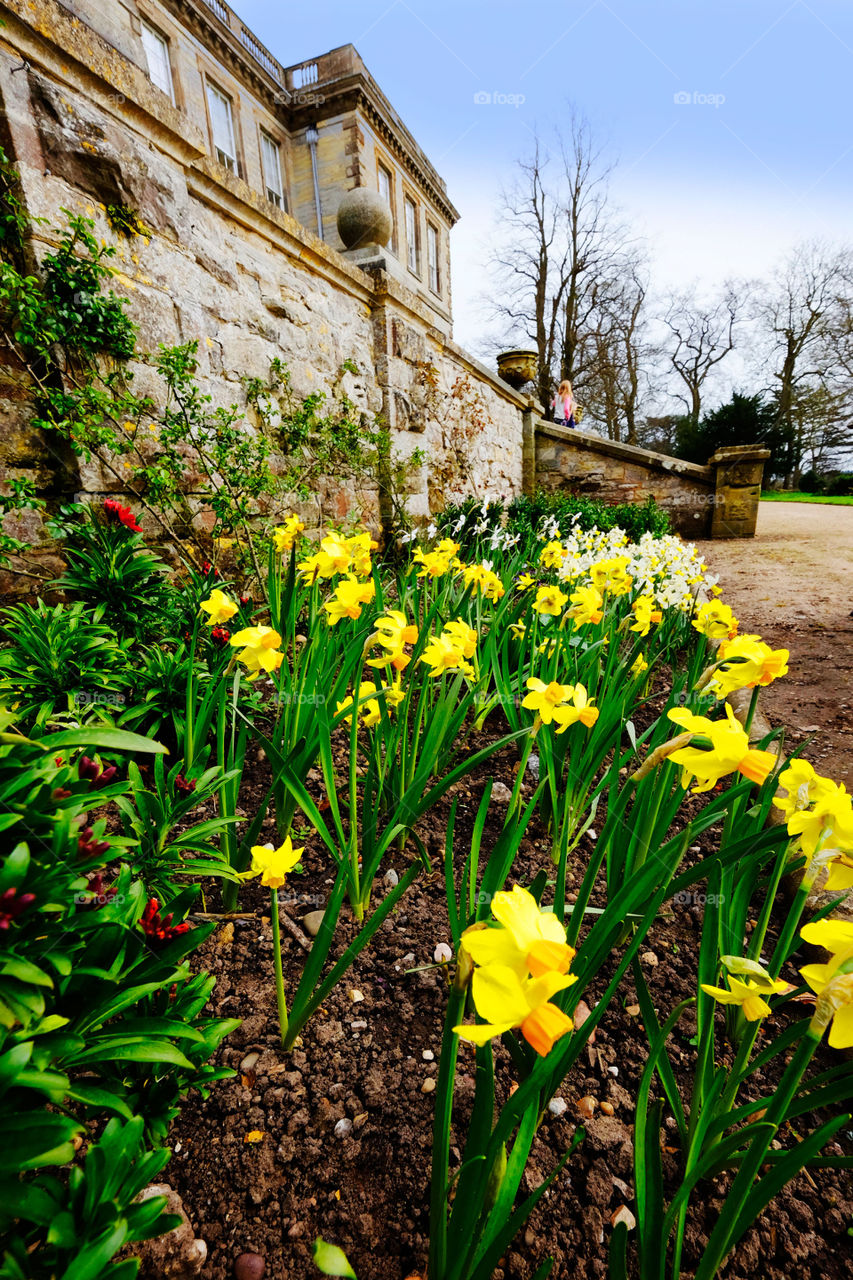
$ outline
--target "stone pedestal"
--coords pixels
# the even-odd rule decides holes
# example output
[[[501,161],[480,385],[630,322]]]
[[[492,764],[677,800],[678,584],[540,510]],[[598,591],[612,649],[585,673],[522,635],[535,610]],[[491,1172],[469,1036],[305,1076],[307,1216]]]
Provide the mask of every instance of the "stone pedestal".
[[[716,486],[711,527],[711,538],[738,538],[753,537],[755,533],[765,461],[771,456],[768,449],[755,445],[727,447],[717,451],[709,461],[709,465],[716,469]]]

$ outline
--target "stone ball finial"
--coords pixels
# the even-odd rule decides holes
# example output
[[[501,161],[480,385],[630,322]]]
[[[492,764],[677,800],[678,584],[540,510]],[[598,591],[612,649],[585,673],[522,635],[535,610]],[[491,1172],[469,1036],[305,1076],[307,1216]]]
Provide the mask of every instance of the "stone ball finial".
[[[388,204],[378,192],[364,187],[357,187],[346,193],[339,206],[337,214],[337,228],[341,239],[347,249],[359,249],[371,245],[384,245],[390,240],[393,228],[392,212]]]

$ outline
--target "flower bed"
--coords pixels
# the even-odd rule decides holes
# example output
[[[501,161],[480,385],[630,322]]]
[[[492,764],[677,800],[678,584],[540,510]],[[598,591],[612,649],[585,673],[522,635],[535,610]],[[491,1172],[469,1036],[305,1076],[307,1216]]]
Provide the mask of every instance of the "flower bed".
[[[483,531],[467,554],[450,534],[414,550],[398,569],[376,563],[369,534],[331,532],[313,547],[294,516],[271,534],[263,577],[240,596],[212,565],[170,592],[129,511],[87,514],[65,584],[78,603],[13,613],[0,659],[12,814],[0,887],[0,922],[17,983],[54,943],[53,898],[76,937],[81,913],[156,957],[191,954],[220,977],[200,1042],[192,1034],[211,985],[198,974],[200,1004],[174,1006],[186,973],[155,972],[144,992],[121,970],[119,1005],[100,995],[129,955],[75,974],[99,1008],[107,1049],[99,1056],[77,997],[48,973],[58,1019],[72,1014],[77,1058],[53,1025],[38,1070],[65,1072],[51,1094],[90,1153],[126,1124],[159,1164],[167,1131],[147,1078],[134,1085],[116,1061],[144,1062],[140,1041],[201,1044],[192,1080],[160,1049],[157,1091],[203,1085],[228,1068],[237,1075],[184,1109],[171,1172],[213,1253],[209,1274],[225,1277],[237,1252],[263,1254],[273,1275],[346,1265],[314,1239],[345,1247],[357,1276],[467,1280],[559,1274],[748,1275],[795,1247],[760,1214],[780,1192],[807,1219],[830,1196],[837,1216],[801,1257],[830,1276],[849,1198],[851,1068],[827,1047],[853,1044],[853,940],[840,925],[804,918],[808,882],[829,865],[831,890],[853,886],[853,818],[844,789],[748,740],[758,689],[785,673],[787,655],[744,635],[719,599],[696,606],[699,589],[716,590],[694,550],[672,537],[556,526]],[[9,1276],[40,1277],[56,1272],[46,1214],[33,1189],[11,1199]],[[15,1055],[42,1033],[13,1003],[5,1022],[7,1060],[23,1076],[7,1095],[7,1115],[46,1088]],[[55,892],[17,849],[44,827],[80,860]],[[754,690],[746,729],[733,717],[725,695],[740,687]],[[804,886],[786,908],[777,895],[784,874],[805,865]],[[133,758],[147,741],[126,734],[154,732],[173,753]],[[67,1163],[74,1150],[45,1146],[29,1168]],[[112,1275],[106,1234],[86,1276]],[[830,962],[805,964],[802,942],[826,946]],[[788,828],[767,825],[774,800],[785,808]],[[153,635],[164,637],[140,653],[136,619]],[[215,1070],[201,1066],[229,1030]],[[95,1185],[96,1159],[73,1176]],[[22,760],[37,778],[17,782]],[[21,1187],[42,1186],[25,1167]],[[79,759],[84,742],[104,757]],[[71,717],[87,723],[51,733]]]

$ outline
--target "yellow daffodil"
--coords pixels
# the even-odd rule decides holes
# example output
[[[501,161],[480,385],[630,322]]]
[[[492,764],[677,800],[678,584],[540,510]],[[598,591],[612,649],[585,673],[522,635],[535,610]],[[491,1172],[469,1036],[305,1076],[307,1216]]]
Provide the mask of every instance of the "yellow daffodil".
[[[375,585],[373,581],[361,582],[351,573],[346,579],[338,583],[332,600],[323,605],[330,626],[335,626],[342,618],[359,619],[364,604],[373,600],[375,593]]]
[[[557,1040],[573,1029],[572,1020],[556,1006],[549,1003],[552,997],[575,981],[574,976],[548,971],[535,978],[522,980],[514,969],[504,965],[494,964],[474,970],[472,980],[472,996],[477,1013],[485,1020],[485,1025],[459,1025],[453,1029],[463,1040],[480,1045],[517,1027],[536,1052],[543,1056],[550,1052]]]
[[[252,872],[256,875],[260,875],[262,885],[272,889],[279,889],[284,885],[286,876],[299,862],[305,847],[294,849],[289,835],[278,849],[270,845],[264,846],[255,846],[251,848],[252,864]]]
[[[554,712],[554,721],[559,727],[555,730],[558,735],[566,731],[572,725],[578,722],[582,723],[586,728],[591,728],[598,718],[600,713],[598,708],[592,705],[593,701],[589,699],[584,684],[577,683],[572,691],[570,700],[556,708]]]
[[[825,892],[846,892],[853,888],[853,858],[843,853],[838,853],[827,863],[828,875],[822,887]]]
[[[542,549],[539,556],[539,561],[545,568],[558,568],[562,565],[566,552],[560,541],[552,540],[547,543]]]
[[[320,542],[320,551],[300,562],[297,567],[304,581],[310,583],[319,579],[324,580],[345,572],[350,568],[352,556],[346,540],[340,533],[331,533]]]
[[[360,577],[368,577],[372,571],[371,551],[378,549],[379,544],[371,536],[369,532],[362,532],[352,536],[345,541],[345,545],[351,556],[351,569],[354,574]]]
[[[449,538],[443,538],[437,544],[435,550],[440,554],[450,559],[456,556],[461,548],[461,544]]]
[[[378,700],[367,696],[377,692],[377,686],[372,682],[368,681],[359,683],[357,698],[359,703],[359,713],[361,724],[366,727],[374,727],[381,719],[381,708]],[[348,697],[336,704],[336,714],[353,707],[354,698]],[[352,720],[351,714],[344,717],[346,723],[350,724]]]
[[[630,590],[633,580],[627,571],[629,561],[629,557],[619,556],[605,559],[591,566],[589,573],[593,586],[602,593],[606,591],[615,596],[625,594]]]
[[[798,758],[791,761],[779,776],[779,786],[774,799],[776,806],[789,818],[796,812],[809,809],[813,805],[832,795],[837,785],[830,779],[817,774],[812,765],[807,761]]]
[[[444,674],[457,671],[461,672],[470,678],[474,676],[474,670],[470,663],[466,661],[463,650],[455,638],[445,630],[441,635],[432,637],[426,646],[420,660],[429,666],[431,677],[438,677]]]
[[[631,625],[630,630],[638,633],[643,637],[647,636],[652,625],[658,625],[662,619],[662,612],[655,608],[655,602],[650,596],[640,595],[633,601],[632,610],[636,619],[635,623]]]
[[[462,652],[464,658],[469,659],[473,657],[476,651],[477,632],[461,619],[455,619],[446,623],[443,630],[445,634],[449,635]]]
[[[276,670],[281,666],[283,659],[282,653],[278,651],[281,644],[281,635],[271,628],[264,626],[256,626],[243,629],[230,637],[230,646],[242,650],[235,656],[247,667],[250,679],[254,679],[262,670],[268,673]]]
[[[420,566],[417,573],[417,577],[426,577],[437,578],[449,572],[451,567],[451,557],[438,551],[426,552],[419,549],[414,554],[412,558],[414,563]]]
[[[772,1012],[771,1007],[764,998],[764,994],[788,990],[788,984],[782,981],[774,981],[770,990],[749,979],[744,980],[728,975],[728,989],[701,983],[701,989],[719,1003],[740,1006],[747,1021],[757,1021]]]
[[[639,653],[635,659],[630,669],[632,675],[636,676],[648,670],[649,665],[643,654]]]
[[[560,614],[568,599],[567,595],[556,586],[541,586],[537,591],[533,606],[534,611],[542,615],[556,616]]]
[[[570,607],[567,612],[574,620],[574,629],[578,630],[583,626],[600,622],[602,618],[603,598],[598,589],[593,586],[582,586],[570,594]]]
[[[238,607],[226,594],[219,589],[214,589],[208,599],[201,602],[200,609],[209,615],[205,625],[212,626],[221,626],[237,613]]]
[[[574,692],[574,685],[564,685],[554,681],[546,684],[540,679],[532,677],[527,680],[526,685],[530,692],[526,695],[521,704],[523,708],[535,711],[544,724],[550,724],[554,716],[555,709],[562,703],[571,698]]]
[[[536,579],[528,573],[523,573],[516,579],[516,586],[519,591],[525,592],[536,586]]]
[[[737,634],[738,623],[732,612],[731,608],[718,600],[714,600],[701,605],[692,621],[692,626],[701,634],[709,638],[720,638],[727,637],[732,638]]]
[[[274,548],[277,553],[289,552],[293,547],[300,534],[304,531],[305,526],[294,513],[285,518],[283,524],[274,528],[272,532],[272,537]]]
[[[575,951],[567,945],[565,928],[554,913],[541,908],[528,890],[516,885],[511,891],[497,891],[491,905],[492,913],[502,927],[492,928],[476,925],[463,932],[462,945],[476,965],[501,964],[513,969],[519,978],[538,977],[547,972],[568,973]]]
[[[714,721],[694,714],[683,708],[670,709],[668,717],[676,724],[693,734],[710,740],[710,749],[689,745],[673,752],[669,757],[673,762],[682,766],[682,786],[686,788],[693,778],[702,783],[692,789],[695,794],[709,791],[726,775],[738,771],[757,784],[763,783],[778,761],[773,753],[751,748],[747,734],[735,717],[732,708],[726,704],[726,719]]]
[[[774,651],[757,636],[743,635],[721,642],[717,656],[724,664],[716,670],[708,686],[720,700],[737,689],[768,685],[774,680],[786,674],[789,651],[784,649]]]
[[[803,851],[812,858],[820,847],[824,854],[853,850],[853,802],[843,785],[830,782],[830,789],[825,790],[810,810],[800,810],[792,814],[787,823],[789,834],[799,838]]]
[[[397,671],[403,671],[412,659],[405,652],[404,646],[416,643],[418,638],[418,626],[408,623],[404,613],[398,610],[390,610],[387,614],[379,618],[375,623],[376,631],[369,641],[368,647],[376,642],[388,651],[384,657],[368,661],[367,665],[376,668],[390,664]]]
[[[853,922],[828,919],[805,925],[799,932],[803,940],[830,952],[829,962],[807,965],[800,969],[801,976],[818,996],[818,1010],[825,1020],[831,1020],[829,1043],[834,1048],[848,1048],[853,1046],[853,974],[838,972],[853,959]]]

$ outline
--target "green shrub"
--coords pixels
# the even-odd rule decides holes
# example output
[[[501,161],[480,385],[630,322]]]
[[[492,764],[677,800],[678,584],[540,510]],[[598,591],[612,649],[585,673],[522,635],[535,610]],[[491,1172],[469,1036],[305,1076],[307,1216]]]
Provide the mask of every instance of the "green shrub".
[[[110,835],[97,811],[128,792],[116,766],[102,764],[95,750],[162,752],[156,743],[112,729],[80,730],[0,745],[0,1097],[0,1125],[5,1139],[0,1157],[0,1228],[3,1280],[49,1280],[58,1275],[129,1280],[137,1265],[131,1260],[113,1268],[109,1261],[126,1244],[170,1229],[175,1221],[162,1217],[162,1200],[134,1206],[137,1193],[161,1171],[169,1156],[162,1148],[182,1095],[233,1073],[207,1063],[235,1022],[207,1018],[203,1012],[214,984],[206,973],[191,974],[188,959],[215,926],[190,927],[184,918],[200,888],[192,885],[166,903],[151,898],[135,870],[136,842]],[[82,1160],[77,1153],[81,1138],[93,1139],[92,1125],[100,1135]]]

